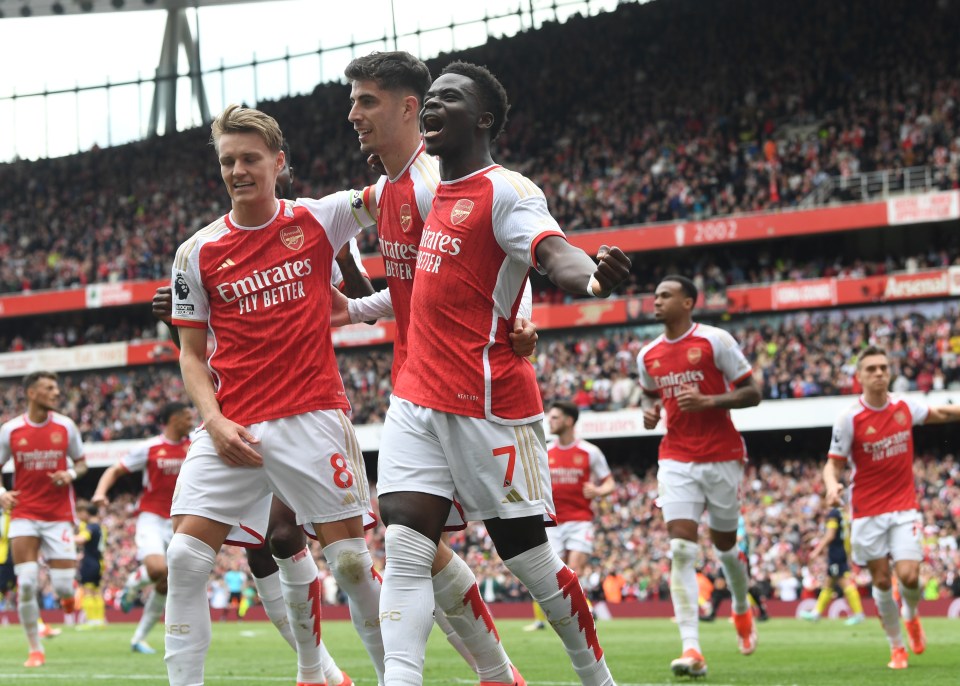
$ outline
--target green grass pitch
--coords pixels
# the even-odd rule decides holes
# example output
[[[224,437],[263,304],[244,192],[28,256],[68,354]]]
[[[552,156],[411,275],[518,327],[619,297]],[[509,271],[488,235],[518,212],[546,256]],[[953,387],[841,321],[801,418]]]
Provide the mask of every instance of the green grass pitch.
[[[929,647],[923,656],[911,656],[909,670],[896,673],[884,667],[889,656],[886,642],[876,618],[852,628],[834,620],[810,624],[791,619],[778,619],[759,625],[760,638],[757,653],[746,658],[737,653],[733,626],[724,621],[701,625],[701,639],[710,672],[702,684],[782,686],[797,685],[880,686],[890,684],[954,685],[960,683],[960,621],[928,618],[924,620]],[[166,683],[163,658],[130,653],[128,643],[133,624],[116,624],[105,629],[85,632],[64,626],[62,636],[46,641],[47,665],[29,670],[21,667],[28,651],[19,625],[0,626],[0,685],[11,686],[161,685]],[[269,623],[214,623],[213,643],[206,663],[206,684],[238,686],[295,684],[295,656]],[[675,684],[689,681],[671,676],[669,662],[681,652],[676,625],[666,619],[602,621],[598,627],[608,662],[619,686]],[[558,639],[551,631],[523,632],[524,621],[498,621],[503,643],[530,686],[579,686]],[[351,624],[342,622],[325,622],[322,636],[338,663],[361,686],[376,686],[373,672]],[[428,647],[425,685],[477,683],[460,658],[448,645],[441,632],[435,628]],[[151,635],[152,644],[162,652],[162,624]]]

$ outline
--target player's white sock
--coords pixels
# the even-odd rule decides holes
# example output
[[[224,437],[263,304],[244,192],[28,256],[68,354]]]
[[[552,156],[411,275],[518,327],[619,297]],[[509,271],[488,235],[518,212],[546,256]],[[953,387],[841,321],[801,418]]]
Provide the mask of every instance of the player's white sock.
[[[18,590],[18,612],[19,620],[24,629],[28,642],[30,652],[45,652],[40,640],[38,623],[39,615],[39,605],[37,597],[39,566],[37,562],[26,562],[14,565],[14,572],[17,578]]]
[[[722,551],[715,547],[716,554],[722,565],[725,577],[731,593],[733,612],[737,614],[743,614],[749,610],[748,589],[749,583],[746,566],[738,548],[735,544],[730,550]]]
[[[147,586],[153,583],[144,564],[141,564],[132,572],[128,576],[124,585],[124,592],[138,593]]]
[[[921,596],[921,589],[919,585],[913,589],[904,584],[900,584],[900,591],[902,600],[901,611],[903,619],[908,620],[914,619],[917,615],[918,606]]]
[[[386,686],[413,685],[422,685],[426,643],[433,624],[433,611],[435,603],[431,578],[431,566],[437,551],[437,544],[413,529],[398,525],[391,525],[386,528],[385,548],[388,561],[385,571],[380,607],[382,622],[381,627],[385,648]]]
[[[263,578],[254,578],[254,585],[266,614],[281,635],[288,643],[293,650],[297,651],[297,644],[291,628],[282,592],[279,570]]]
[[[698,589],[695,566],[699,549],[696,543],[684,539],[674,538],[670,540],[672,557],[670,580],[670,592],[676,620],[681,635],[683,652],[692,648],[700,651],[698,624]]]
[[[606,664],[586,597],[575,573],[565,565],[547,542],[504,561],[505,565],[527,588],[544,612],[551,626],[560,637],[569,656],[575,671],[584,686],[611,686],[614,682]]]
[[[319,648],[320,652],[322,670],[326,680],[327,686],[338,686],[343,683],[344,679],[343,673],[330,654],[321,639]]]
[[[145,640],[151,630],[161,618],[164,612],[166,604],[167,596],[156,591],[156,589],[152,589],[147,598],[142,615],[131,641],[131,643],[138,643]]]
[[[317,565],[308,548],[302,550],[288,559],[274,558],[279,568],[279,578],[291,630],[296,640],[298,660],[298,682],[320,682],[324,680],[321,664],[319,647],[321,632],[321,607],[319,575]]]
[[[450,644],[461,656],[470,667],[475,674],[477,672],[476,663],[473,657],[461,638],[457,634],[455,630],[438,604],[434,609],[434,620],[436,624],[443,632],[447,640]]]
[[[66,569],[58,568],[50,568],[48,574],[54,591],[59,600],[69,599],[73,599],[75,595],[75,583],[77,572],[75,568]]]
[[[899,614],[896,602],[893,597],[892,589],[880,590],[875,584],[872,588],[872,595],[876,604],[881,623],[892,649],[904,647],[901,631]]]
[[[371,658],[379,683],[384,684],[384,643],[381,635],[380,614],[381,577],[373,565],[369,551],[363,538],[351,538],[333,542],[322,549],[329,568],[339,587],[348,597],[351,619],[358,634]]]
[[[437,608],[434,619],[443,627],[440,617],[444,615],[460,640],[455,642],[448,634],[448,640],[459,650],[458,643],[462,643],[472,658],[467,660],[478,674],[481,682],[497,682],[511,685],[514,681],[509,659],[500,641],[492,616],[482,598],[474,574],[460,557],[453,555],[449,563],[431,579]]]
[[[202,686],[204,679],[204,662],[211,638],[211,625],[209,605],[206,592],[206,586],[215,561],[215,551],[205,543],[189,535],[175,533],[167,549],[168,579],[168,593],[165,622],[165,658],[170,686]]]

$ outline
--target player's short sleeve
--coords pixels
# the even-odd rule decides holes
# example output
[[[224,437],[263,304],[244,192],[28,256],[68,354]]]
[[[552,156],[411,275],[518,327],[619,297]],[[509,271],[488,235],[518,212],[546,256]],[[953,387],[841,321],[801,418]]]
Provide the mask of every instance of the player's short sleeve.
[[[210,307],[208,294],[203,286],[199,259],[202,242],[194,238],[181,245],[177,252],[172,269],[171,280],[173,303],[171,321],[173,325],[197,328],[205,328],[209,317]]]
[[[640,383],[643,389],[652,393],[658,391],[657,385],[655,380],[648,372],[645,362],[645,356],[650,347],[646,347],[638,353],[637,362]]]
[[[12,425],[8,422],[3,425],[0,429],[0,466],[4,465],[10,458],[12,454],[11,443]]]
[[[411,170],[417,207],[421,219],[424,223],[432,208],[440,180],[437,162],[429,155],[421,154],[415,161]]]
[[[531,284],[529,278],[525,280],[525,283],[519,306],[517,316],[530,320],[532,317],[532,309],[533,305]]]
[[[752,375],[752,366],[744,355],[736,341],[730,333],[722,329],[710,327],[710,339],[714,354],[716,365],[729,383],[737,383]]]
[[[912,420],[913,426],[923,425],[929,415],[930,407],[925,403],[913,397],[905,397],[901,399],[907,406],[910,412]]]
[[[542,239],[552,235],[564,237],[564,233],[549,211],[545,197],[538,187],[520,174],[503,170],[496,170],[487,175],[493,185],[492,217],[494,234],[498,243],[510,258],[543,272],[535,256],[536,247]]]
[[[72,420],[68,420],[68,448],[67,455],[75,462],[80,461],[85,459],[84,452],[84,448],[80,431],[76,425]]]
[[[143,470],[147,465],[149,453],[149,443],[141,443],[120,459],[119,464],[129,472],[135,472]]]
[[[854,436],[853,412],[845,412],[836,422],[833,429],[831,442],[828,453],[828,458],[835,459],[850,459]]]
[[[589,464],[592,478],[596,483],[604,480],[611,475],[611,471],[604,454],[598,447],[592,444],[584,442],[586,448],[589,456]]]
[[[362,229],[376,224],[376,189],[371,185],[362,190],[342,191],[331,194],[319,199],[297,198],[296,203],[311,213],[324,228],[335,254]]]

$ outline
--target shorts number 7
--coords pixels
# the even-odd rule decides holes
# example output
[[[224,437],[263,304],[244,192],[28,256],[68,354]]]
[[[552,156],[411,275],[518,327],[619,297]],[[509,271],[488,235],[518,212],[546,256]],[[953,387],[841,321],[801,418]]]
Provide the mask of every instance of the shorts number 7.
[[[509,487],[512,483],[512,482],[516,459],[516,447],[511,445],[493,449],[491,454],[494,456],[507,455],[508,457],[507,465],[503,483],[503,487]]]

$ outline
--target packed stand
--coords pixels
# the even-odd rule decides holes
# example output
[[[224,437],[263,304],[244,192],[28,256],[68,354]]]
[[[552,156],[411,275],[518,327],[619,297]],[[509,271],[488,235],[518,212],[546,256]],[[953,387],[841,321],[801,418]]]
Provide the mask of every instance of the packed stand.
[[[772,5],[754,0],[729,1],[722,12],[703,12],[695,0],[628,5],[594,18],[579,17],[429,62],[433,74],[454,57],[487,64],[503,81],[513,100],[512,120],[496,151],[497,160],[532,177],[544,190],[553,213],[568,231],[793,207],[827,177],[918,166],[933,167],[939,188],[957,188],[960,153],[960,81],[951,69],[960,49],[950,28],[960,23],[958,5],[930,0],[905,5],[894,0],[850,7],[827,0]],[[207,130],[197,129],[148,141],[56,159],[0,165],[0,293],[69,287],[91,283],[166,276],[177,244],[227,209],[227,199],[212,158],[196,152],[206,150]],[[258,104],[279,119],[291,142],[299,193],[312,196],[372,181],[347,120],[348,90],[341,84],[318,85],[313,94]],[[364,234],[362,249],[376,250],[375,233]],[[784,55],[815,54],[818,60],[784,60]]]
[[[753,462],[745,472],[744,514],[749,541],[752,578],[769,597],[784,600],[815,596],[826,575],[826,558],[810,559],[810,552],[823,532],[823,522],[826,512],[819,461],[789,459],[779,462]],[[656,506],[657,488],[655,466],[638,471],[622,464],[613,470],[617,487],[609,497],[598,501],[595,551],[582,579],[592,599],[626,603],[669,599],[669,540],[663,519]],[[960,559],[957,536],[960,519],[960,465],[952,454],[937,458],[927,454],[914,462],[920,505],[924,516],[922,582],[929,597],[960,597]],[[137,567],[135,541],[135,497],[127,493],[113,498],[102,519],[107,535],[103,589],[109,607],[118,603],[127,574]],[[529,600],[525,590],[501,563],[482,524],[477,523],[451,536],[450,545],[467,560],[477,575],[480,589],[488,603]],[[211,603],[228,570],[240,570],[250,579],[243,549],[227,546],[222,549],[211,583]],[[344,602],[314,543],[314,553],[320,561],[324,601],[329,604]],[[366,536],[376,565],[384,567],[382,526]],[[701,566],[706,573],[716,573],[717,565],[707,536],[702,537]],[[42,607],[55,608],[56,601],[51,589],[46,587]],[[856,570],[855,579],[864,590],[870,581],[864,570]],[[225,617],[235,608],[223,607]]]

